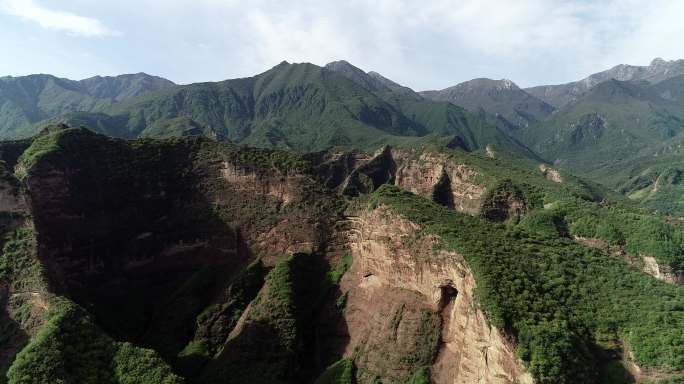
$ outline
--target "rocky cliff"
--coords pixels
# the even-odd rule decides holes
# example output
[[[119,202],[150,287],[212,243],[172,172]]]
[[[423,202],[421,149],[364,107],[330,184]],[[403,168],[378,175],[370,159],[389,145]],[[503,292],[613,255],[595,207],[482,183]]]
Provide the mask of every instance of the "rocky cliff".
[[[350,341],[345,350],[345,356],[354,357],[360,372],[360,382],[371,382],[376,377],[383,377],[398,382],[405,380],[422,368],[428,368],[430,382],[439,383],[532,383],[531,378],[516,356],[514,347],[506,335],[491,325],[473,297],[475,282],[471,271],[461,256],[455,253],[440,250],[438,238],[422,234],[419,226],[398,217],[382,206],[351,219],[350,246],[354,262],[342,281],[341,288],[347,299],[344,317],[349,327]]]
[[[371,156],[362,156],[350,154],[329,157],[319,162],[318,169],[328,181],[328,187],[339,189],[343,195],[354,196],[369,193],[384,184],[392,184],[417,194],[434,200],[442,205],[464,213],[475,214],[479,213],[486,190],[485,182],[474,168],[445,152],[425,150],[416,150],[385,147]]]
[[[49,294],[67,298],[91,312],[97,325],[118,338],[154,349],[179,370],[195,374],[222,344],[235,323],[236,314],[244,310],[263,284],[265,272],[286,255],[304,250],[310,252],[326,248],[330,223],[336,220],[335,196],[322,197],[323,192],[298,156],[272,151],[243,149],[202,139],[171,141],[142,140],[129,142],[107,138],[84,130],[62,129],[37,138],[17,161],[18,180],[9,174],[0,192],[2,207],[8,217],[31,215],[27,225],[35,226],[36,240],[32,240],[34,261],[42,272]],[[9,297],[24,295],[39,303],[34,289],[26,292],[5,291]],[[192,349],[193,343],[202,343],[208,355],[198,359]],[[7,366],[23,343],[7,349]]]
[[[533,374],[537,383],[604,382],[604,366],[621,363],[619,349],[628,345],[633,354],[624,364],[638,363],[642,370],[677,377],[677,344],[658,345],[659,340],[677,340],[678,287],[661,283],[626,264],[569,240],[570,215],[593,218],[576,206],[563,206],[561,198],[586,206],[590,213],[611,208],[597,203],[600,193],[568,176],[530,162],[528,168],[503,167],[508,158],[501,152],[495,159],[465,151],[383,148],[374,154],[333,151],[302,156],[282,151],[248,148],[198,138],[123,141],[64,126],[6,151],[0,143],[0,157],[15,170],[6,170],[0,179],[0,218],[3,247],[0,262],[0,366],[11,384],[36,376],[39,383],[67,382],[120,384],[142,382],[230,384],[253,383],[531,383]],[[534,232],[550,222],[556,228],[541,235]]]
[[[16,355],[46,322],[46,313],[49,306],[48,291],[35,253],[36,243],[34,233],[34,227],[26,201],[26,196],[22,192],[16,179],[2,169],[5,173],[0,190],[0,235],[3,252],[3,261],[0,266],[0,332],[1,336],[0,351],[0,373],[4,374],[13,362]]]
[[[437,152],[429,152],[417,153],[413,151],[394,150],[393,155],[400,162],[396,172],[395,185],[422,196],[430,198],[443,205],[461,212],[472,214],[478,214],[486,188],[482,180],[478,180],[477,172],[469,165],[460,163],[446,154]]]

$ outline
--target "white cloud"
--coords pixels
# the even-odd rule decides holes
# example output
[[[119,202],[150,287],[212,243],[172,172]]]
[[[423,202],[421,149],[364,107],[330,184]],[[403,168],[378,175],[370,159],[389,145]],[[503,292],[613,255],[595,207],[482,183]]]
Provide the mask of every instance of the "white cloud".
[[[182,82],[217,80],[256,74],[281,61],[310,62],[321,65],[333,60],[345,59],[365,70],[377,71],[396,81],[418,89],[441,88],[475,77],[509,78],[524,86],[572,81],[620,63],[644,65],[657,55],[667,59],[684,58],[684,47],[677,39],[684,34],[684,25],[679,19],[684,12],[684,2],[667,0],[428,0],[289,0],[116,0],[0,0],[0,9],[46,26],[85,36],[100,36],[114,33],[99,21],[65,12],[76,10],[82,15],[107,14],[107,20],[125,33],[125,38],[92,42],[84,39],[67,39],[59,33],[49,37],[66,52],[86,50],[100,58],[99,63],[80,63],[84,76],[100,70],[103,61],[123,72],[142,70],[168,76]],[[22,72],[25,65],[20,62],[0,61],[0,69]],[[0,36],[11,28],[22,29],[7,23],[0,26]],[[41,48],[37,48],[32,53],[40,63]],[[153,8],[156,12],[130,12]],[[43,71],[53,72],[46,62]]]
[[[97,19],[81,16],[68,12],[46,8],[33,0],[0,0],[0,9],[10,15],[19,17],[25,20],[35,22],[46,28],[64,31],[77,36],[91,37],[110,36],[119,34],[119,33],[106,27]]]
[[[366,69],[377,70],[417,88],[444,86],[476,76],[509,77],[525,85],[571,81],[618,64],[647,64],[653,57],[684,58],[684,47],[676,41],[684,32],[684,25],[679,19],[684,11],[684,3],[661,0],[611,0],[601,1],[579,0],[458,0],[436,0],[426,1],[404,0],[375,0],[325,1],[293,0],[283,6],[277,0],[256,0],[246,4],[232,3],[225,8],[239,14],[245,46],[240,52],[254,63],[273,63],[283,59],[321,64],[331,60],[346,59]]]

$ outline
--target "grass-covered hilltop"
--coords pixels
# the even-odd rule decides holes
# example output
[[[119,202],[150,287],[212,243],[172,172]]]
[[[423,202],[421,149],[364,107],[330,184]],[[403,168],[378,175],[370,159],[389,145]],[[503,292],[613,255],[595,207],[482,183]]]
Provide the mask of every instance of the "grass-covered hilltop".
[[[676,61],[661,75],[662,64],[597,74],[578,84],[522,89],[508,80],[478,79],[439,91],[417,92],[343,61],[324,66],[283,63],[255,77],[182,86],[145,74],[71,81],[44,75],[0,80],[0,168],[0,384],[80,384],[413,383],[569,384],[574,383],[684,383],[684,228],[678,151],[680,104]]]

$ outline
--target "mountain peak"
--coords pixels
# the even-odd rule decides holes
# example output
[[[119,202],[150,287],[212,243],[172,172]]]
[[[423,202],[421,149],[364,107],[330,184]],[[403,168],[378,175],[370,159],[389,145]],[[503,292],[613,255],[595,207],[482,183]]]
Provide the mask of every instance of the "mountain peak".
[[[447,101],[464,108],[473,113],[485,112],[494,123],[507,128],[519,128],[543,119],[553,112],[553,107],[522,90],[512,81],[508,79],[502,79],[496,80],[488,78],[476,78],[442,90],[421,92],[424,97],[440,101]]]
[[[366,72],[348,62],[344,60],[334,61],[326,64],[324,68],[328,70],[340,73],[346,76],[348,75],[359,76],[367,76]]]
[[[278,64],[272,67],[269,71],[272,70],[277,70],[277,69],[286,67],[292,64],[285,60],[283,60]]]
[[[658,66],[660,65],[670,63],[660,57],[655,57],[651,62],[649,66],[652,67]]]
[[[375,78],[359,68],[344,60],[337,61],[334,61],[326,64],[324,68],[329,71],[334,72],[360,85],[369,90],[374,91],[383,90],[386,86]]]
[[[360,69],[352,64],[345,60],[337,60],[327,63],[325,66],[326,68],[343,67]]]
[[[478,78],[466,81],[445,89],[442,91],[447,91],[451,90],[454,91],[458,90],[472,92],[486,92],[491,91],[514,90],[519,90],[520,88],[512,81],[508,79],[504,79],[496,80],[488,78]]]

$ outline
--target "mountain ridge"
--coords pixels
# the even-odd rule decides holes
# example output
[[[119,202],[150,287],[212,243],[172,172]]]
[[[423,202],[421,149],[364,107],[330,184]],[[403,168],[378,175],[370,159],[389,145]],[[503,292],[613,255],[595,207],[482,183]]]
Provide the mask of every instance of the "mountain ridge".
[[[336,146],[354,146],[370,150],[383,145],[428,141],[450,141],[456,135],[472,150],[483,149],[488,145],[534,157],[528,149],[478,116],[450,103],[427,100],[411,90],[378,75],[370,75],[346,62],[331,63],[326,69],[309,63],[293,64],[283,62],[268,70],[252,77],[168,87],[85,112],[72,112],[54,118],[50,121],[77,126],[82,124],[103,133],[126,138],[162,134],[166,137],[194,132],[221,140],[226,139],[241,143],[259,146],[289,148],[300,151],[316,151]]]
[[[507,129],[515,129],[533,124],[546,118],[553,112],[555,108],[540,100],[518,87],[515,83],[508,79],[494,80],[486,78],[477,78],[440,90],[419,92],[422,96],[433,100],[447,101],[465,108],[474,113],[484,112],[489,115],[491,121]]]
[[[656,83],[677,76],[684,74],[684,59],[676,60],[666,61],[661,58],[654,58],[648,66],[637,66],[625,64],[619,64],[607,70],[596,73],[578,81],[556,85],[545,85],[525,88],[525,91],[556,107],[561,107],[580,96],[580,95],[601,82],[612,79],[624,81],[641,80],[645,80],[651,83]]]
[[[17,77],[6,77],[0,78],[0,133],[6,135],[26,129],[31,125],[68,112],[79,111],[96,111],[120,101],[164,88],[175,86],[171,81],[162,78],[141,73],[108,77],[97,76],[77,81],[46,74],[40,74]]]

